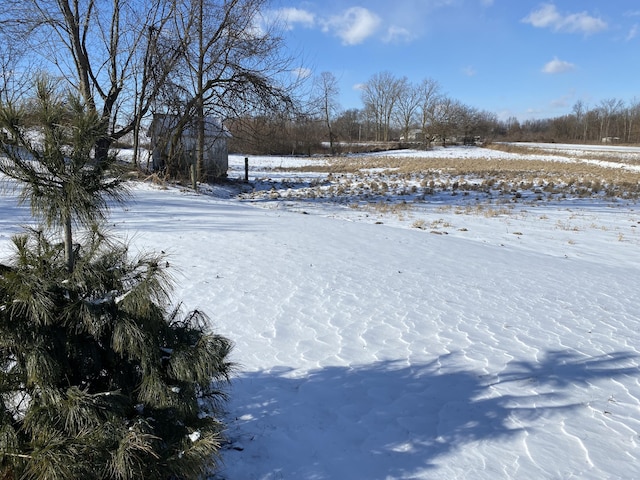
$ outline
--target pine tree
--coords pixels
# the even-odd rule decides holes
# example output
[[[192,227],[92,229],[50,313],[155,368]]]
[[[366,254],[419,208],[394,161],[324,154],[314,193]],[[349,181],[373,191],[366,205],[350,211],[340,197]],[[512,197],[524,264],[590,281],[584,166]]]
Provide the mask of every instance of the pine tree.
[[[232,366],[227,360],[232,344],[225,338],[209,331],[207,315],[198,311],[186,313],[179,307],[171,307],[171,284],[162,255],[145,254],[132,258],[126,246],[107,236],[100,226],[106,212],[106,198],[122,198],[122,182],[113,172],[114,163],[94,163],[90,147],[99,131],[98,120],[87,113],[80,102],[69,97],[59,102],[50,83],[40,81],[36,89],[36,101],[26,107],[0,105],[0,125],[5,132],[0,141],[4,156],[0,161],[0,171],[21,183],[20,199],[30,202],[33,213],[43,224],[13,238],[14,255],[0,269],[0,479],[192,479],[204,474],[215,462],[224,427],[218,418]]]
[[[4,141],[0,142],[5,158],[0,160],[0,171],[19,182],[21,203],[29,203],[33,215],[40,219],[50,228],[62,228],[64,233],[65,257],[69,271],[73,269],[73,223],[85,227],[103,220],[107,209],[106,199],[123,200],[127,192],[117,170],[116,156],[110,156],[97,163],[92,156],[94,145],[103,130],[100,118],[85,107],[78,97],[67,94],[65,100],[57,100],[62,94],[51,79],[43,77],[35,82],[35,97],[30,103],[2,105],[0,109],[0,127],[6,131]]]

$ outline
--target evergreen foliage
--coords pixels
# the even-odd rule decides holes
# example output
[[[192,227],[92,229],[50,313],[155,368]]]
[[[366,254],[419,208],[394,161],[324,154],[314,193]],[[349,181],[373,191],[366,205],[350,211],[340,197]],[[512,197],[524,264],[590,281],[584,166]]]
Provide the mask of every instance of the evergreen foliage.
[[[118,197],[119,180],[108,166],[93,163],[90,149],[82,149],[87,137],[99,132],[78,101],[56,102],[53,97],[43,98],[40,84],[33,117],[42,137],[35,142],[30,136],[24,111],[0,105],[0,120],[6,131],[0,142],[6,155],[0,162],[3,172],[24,183],[22,194],[43,224],[13,238],[14,254],[5,264],[0,264],[0,479],[197,479],[215,464],[222,437],[223,424],[217,419],[232,366],[227,360],[232,344],[225,338],[210,332],[206,315],[198,311],[187,313],[172,307],[170,283],[162,255],[142,254],[132,258],[126,246],[113,241],[98,227],[105,211],[105,196]],[[73,245],[73,261],[69,263],[66,236],[69,219],[84,232]]]
[[[33,215],[42,220],[47,227],[63,228],[69,270],[73,268],[72,226],[86,227],[103,220],[107,209],[107,199],[123,200],[126,194],[115,156],[110,156],[97,163],[92,155],[93,147],[104,131],[101,119],[84,106],[79,98],[62,93],[53,81],[43,76],[36,81],[34,98],[27,102],[0,105],[0,131],[4,130],[0,150],[0,171],[19,182],[19,200],[29,204]]]

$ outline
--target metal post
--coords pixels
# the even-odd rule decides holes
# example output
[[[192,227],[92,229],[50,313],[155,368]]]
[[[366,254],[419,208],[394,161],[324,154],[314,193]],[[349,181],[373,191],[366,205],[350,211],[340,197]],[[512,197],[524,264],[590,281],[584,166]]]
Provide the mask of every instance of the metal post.
[[[245,157],[245,180],[244,178],[245,183],[248,183],[249,181],[249,161],[248,157]]]

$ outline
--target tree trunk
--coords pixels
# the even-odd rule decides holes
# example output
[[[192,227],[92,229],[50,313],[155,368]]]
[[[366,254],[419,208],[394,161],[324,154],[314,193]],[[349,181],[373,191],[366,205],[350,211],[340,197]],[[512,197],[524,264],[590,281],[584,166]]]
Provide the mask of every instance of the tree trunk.
[[[112,139],[106,136],[100,138],[96,141],[95,148],[95,156],[96,162],[100,163],[106,160],[108,156],[109,151],[112,141]]]
[[[197,78],[198,99],[197,106],[197,141],[195,175],[194,185],[198,180],[202,181],[206,180],[205,176],[204,165],[205,135],[204,101],[203,97],[204,91],[205,57],[206,51],[204,43],[204,27],[203,23],[204,9],[204,0],[200,0],[198,5],[199,11],[198,34],[198,47],[199,51],[198,55]]]
[[[68,271],[71,272],[73,271],[75,262],[73,248],[72,223],[70,214],[66,213],[64,220],[64,245],[65,261]]]

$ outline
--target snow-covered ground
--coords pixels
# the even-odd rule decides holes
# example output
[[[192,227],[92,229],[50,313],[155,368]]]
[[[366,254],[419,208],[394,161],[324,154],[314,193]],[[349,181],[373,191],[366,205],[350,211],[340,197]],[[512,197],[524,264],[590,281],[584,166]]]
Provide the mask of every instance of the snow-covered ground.
[[[509,143],[512,145],[522,145],[534,148],[538,148],[550,151],[570,151],[583,153],[586,152],[596,152],[617,153],[630,154],[628,153],[640,154],[640,147],[624,145],[617,145],[608,143],[587,145],[582,145],[558,143],[532,143]]]
[[[466,200],[449,192],[397,211],[323,198],[303,198],[282,193],[319,183],[326,174],[282,172],[272,168],[309,162],[305,159],[250,157],[250,185],[215,187],[205,194],[147,184],[136,185],[127,208],[112,211],[114,231],[131,239],[135,247],[167,252],[174,271],[176,299],[208,313],[216,330],[235,341],[233,359],[239,365],[230,392],[227,421],[230,443],[223,453],[224,466],[214,478],[230,480],[323,479],[640,479],[640,211],[636,202],[599,198],[532,202],[509,206]],[[9,238],[28,218],[28,211],[17,207],[12,196],[0,196],[0,246],[6,252]],[[483,149],[450,148],[432,155],[508,155]],[[244,175],[243,156],[231,157],[231,178]],[[250,195],[270,185],[274,195]]]

